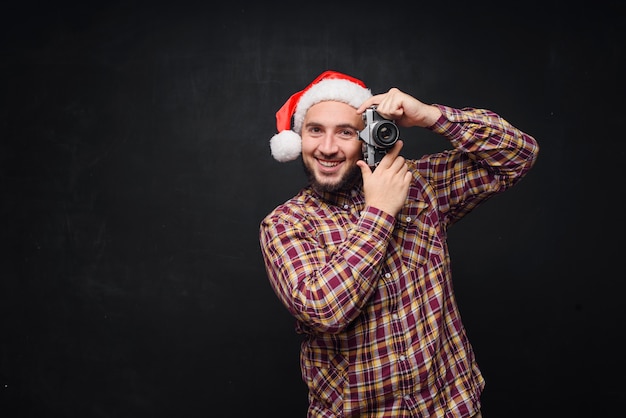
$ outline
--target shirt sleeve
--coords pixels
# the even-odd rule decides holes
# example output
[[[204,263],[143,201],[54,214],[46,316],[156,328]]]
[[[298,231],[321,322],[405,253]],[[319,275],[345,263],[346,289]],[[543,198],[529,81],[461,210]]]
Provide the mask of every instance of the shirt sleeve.
[[[329,333],[340,332],[356,318],[376,287],[378,274],[395,221],[393,217],[373,207],[365,207],[355,227],[347,231],[347,239],[343,240],[331,251],[318,238],[315,231],[301,215],[290,213],[294,208],[284,206],[263,219],[260,229],[260,241],[266,268],[273,290],[292,315],[304,326],[314,331]]]
[[[468,213],[479,204],[494,195],[510,188],[522,179],[535,163],[539,149],[537,141],[530,135],[521,131],[497,114],[489,110],[469,108],[457,109],[436,104],[443,114],[436,123],[428,129],[447,138],[453,146],[452,150],[426,156],[418,161],[418,168],[435,190],[440,211],[453,223]]]

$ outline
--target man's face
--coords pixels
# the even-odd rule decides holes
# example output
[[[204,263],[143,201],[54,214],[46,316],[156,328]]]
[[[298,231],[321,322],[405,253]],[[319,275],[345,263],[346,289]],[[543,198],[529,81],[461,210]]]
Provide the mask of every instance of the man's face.
[[[301,134],[302,140],[302,159],[306,173],[312,185],[316,190],[332,192],[344,189],[352,185],[361,175],[360,169],[355,163],[363,157],[362,150],[362,143],[359,139],[358,132],[365,126],[362,116],[356,113],[356,109],[346,103],[331,101],[324,101],[311,106],[306,113]]]

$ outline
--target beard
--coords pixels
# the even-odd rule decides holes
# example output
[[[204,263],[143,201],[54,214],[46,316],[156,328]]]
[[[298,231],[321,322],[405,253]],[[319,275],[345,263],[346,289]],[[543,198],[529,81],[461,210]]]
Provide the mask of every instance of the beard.
[[[361,180],[362,176],[360,167],[355,165],[348,170],[340,180],[335,183],[322,183],[316,178],[314,173],[303,160],[301,160],[304,172],[312,188],[320,193],[332,193],[349,190]]]

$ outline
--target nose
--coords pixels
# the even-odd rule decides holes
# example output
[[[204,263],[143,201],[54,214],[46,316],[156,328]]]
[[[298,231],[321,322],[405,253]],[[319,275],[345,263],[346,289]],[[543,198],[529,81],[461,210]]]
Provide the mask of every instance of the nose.
[[[319,151],[326,155],[330,155],[338,152],[339,149],[337,141],[332,133],[326,133],[320,140],[318,147]]]

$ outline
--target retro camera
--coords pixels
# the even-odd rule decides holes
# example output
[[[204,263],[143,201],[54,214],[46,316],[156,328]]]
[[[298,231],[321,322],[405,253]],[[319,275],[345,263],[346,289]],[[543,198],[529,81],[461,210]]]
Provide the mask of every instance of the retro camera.
[[[374,106],[367,109],[363,114],[363,119],[365,122],[365,128],[359,132],[359,137],[364,141],[363,148],[363,154],[365,162],[372,168],[376,167],[387,152],[397,141],[399,137],[399,130],[397,126],[393,121],[383,118],[380,114],[376,112],[376,107]]]

